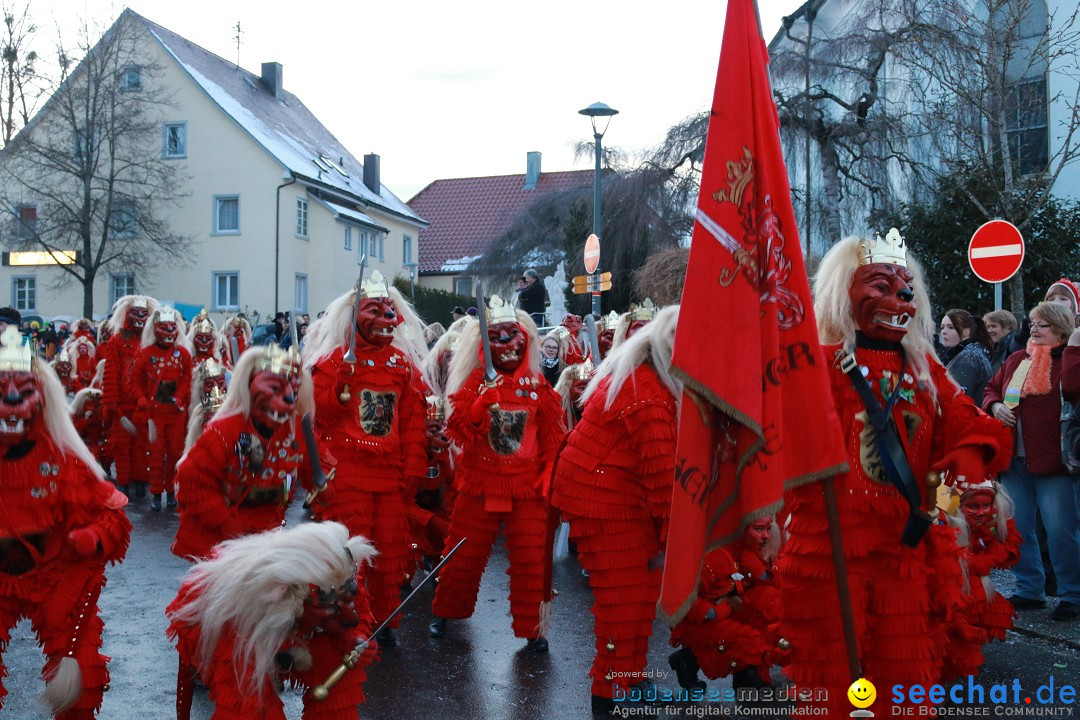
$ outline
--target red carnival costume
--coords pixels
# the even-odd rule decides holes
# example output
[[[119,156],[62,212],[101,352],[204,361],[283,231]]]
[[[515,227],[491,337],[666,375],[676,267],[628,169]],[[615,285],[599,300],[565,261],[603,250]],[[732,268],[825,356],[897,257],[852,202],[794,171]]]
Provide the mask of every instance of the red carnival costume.
[[[74,366],[69,355],[65,350],[61,350],[52,362],[53,368],[66,394],[72,396],[81,388],[77,387],[77,380]]]
[[[208,687],[215,709],[211,720],[285,720],[282,704],[276,692],[279,682],[305,688],[303,720],[357,720],[366,668],[377,648],[373,642],[322,702],[315,697],[312,689],[324,682],[374,626],[363,590],[356,583],[357,565],[370,561],[375,552],[363,537],[349,537],[346,527],[336,523],[306,523],[290,530],[279,529],[219,544],[211,557],[191,567],[177,596],[167,608],[169,637],[176,640],[181,662],[177,685],[177,720],[189,720],[195,670]]]
[[[949,380],[943,367],[932,356],[927,298],[916,263],[908,258],[903,240],[894,228],[885,239],[863,240],[852,238],[836,243],[823,260],[815,287],[815,309],[825,357],[831,360],[832,393],[849,455],[850,472],[835,478],[842,541],[861,675],[879,687],[933,683],[940,678],[946,597],[956,592],[960,577],[954,529],[931,520],[936,497],[931,470],[945,472],[958,481],[968,477],[983,477],[1004,467],[1012,451],[1008,431],[981,411]],[[800,686],[828,689],[831,717],[839,717],[851,711],[845,693],[853,679],[849,675],[823,484],[815,483],[792,488],[785,499],[790,513],[789,535],[781,562],[781,634],[792,644],[787,674]],[[892,481],[882,456],[887,444],[868,419],[868,409],[854,384],[859,375],[893,425],[913,480],[914,511]],[[929,529],[924,539],[910,529]]]
[[[96,373],[97,361],[95,357],[96,349],[92,340],[84,336],[79,336],[70,340],[65,349],[69,355],[75,359],[74,377],[72,385],[76,393],[81,390],[91,386]]]
[[[472,615],[483,572],[500,525],[505,522],[506,545],[509,553],[510,605],[514,635],[529,639],[529,646],[536,651],[547,651],[546,629],[541,619],[541,605],[548,598],[544,583],[544,558],[549,510],[540,489],[542,475],[548,468],[565,432],[559,400],[541,373],[535,325],[524,312],[516,313],[496,295],[480,312],[488,312],[488,339],[497,380],[485,384],[485,368],[477,365],[481,346],[478,323],[467,324],[450,367],[448,435],[460,451],[455,476],[456,492],[446,547],[446,551],[468,536],[454,562],[444,569],[433,600],[430,635],[440,638],[445,632],[446,619],[464,619]]]
[[[967,592],[957,613],[974,631],[963,628],[964,632],[950,632],[950,644],[945,653],[946,660],[942,680],[977,674],[984,660],[980,646],[991,639],[1004,640],[1007,631],[1012,628],[1015,611],[1011,603],[997,592],[990,577],[990,570],[1010,567],[1018,561],[1021,540],[1012,517],[1013,504],[1002,486],[992,480],[977,484],[963,484],[956,489],[961,492],[959,506],[967,531],[968,545],[962,553],[967,571]]]
[[[188,338],[192,347],[192,359],[193,365],[198,365],[205,360],[212,359],[218,363],[222,363],[221,351],[222,339],[205,309],[195,317],[189,328]]]
[[[600,359],[592,358],[593,362],[597,364],[606,357],[610,352],[614,343],[614,338],[620,322],[620,316],[616,311],[611,311],[608,316],[601,317],[596,323],[596,330],[598,334],[597,342],[600,352]]]
[[[137,399],[128,391],[127,380],[141,348],[141,340],[147,319],[158,307],[157,301],[145,296],[130,295],[120,298],[114,305],[106,333],[109,337],[98,346],[99,362],[105,362],[102,386],[102,402],[106,431],[106,452],[115,464],[114,478],[119,488],[129,495],[131,481],[136,482],[135,493],[140,496],[145,494],[146,473],[145,451],[141,446],[137,448],[133,422],[137,407]]]
[[[237,316],[228,319],[221,330],[222,340],[226,350],[224,361],[227,368],[232,370],[247,348],[251,346],[252,340],[252,329],[250,323],[242,316]]]
[[[405,493],[410,481],[427,476],[425,422],[426,404],[419,372],[404,350],[394,346],[394,330],[403,316],[397,311],[380,272],[376,271],[358,288],[332,302],[323,321],[327,325],[308,349],[316,406],[315,427],[324,459],[336,468],[330,497],[314,508],[316,517],[344,523],[352,533],[369,537],[380,553],[365,577],[374,612],[379,619],[388,617],[400,602],[400,588],[408,573],[410,553]],[[395,641],[386,630],[379,640],[387,647]],[[355,361],[351,363],[344,358],[354,343]],[[350,326],[354,302],[357,309],[355,324]],[[395,617],[388,629],[397,627],[401,617]]]
[[[610,356],[590,384],[581,421],[573,428],[558,459],[552,482],[552,503],[570,524],[570,537],[577,543],[578,559],[587,572],[594,597],[593,607],[596,654],[591,670],[594,710],[610,710],[615,687],[625,689],[643,684],[647,650],[660,589],[661,569],[658,559],[664,547],[674,474],[678,386],[669,373],[678,306],[667,308],[658,322],[632,344],[626,344]]]
[[[671,645],[683,647],[669,657],[669,664],[676,670],[680,685],[688,690],[704,689],[705,685],[696,678],[699,667],[710,680],[733,675],[733,688],[769,686],[771,666],[785,661],[783,650],[787,645],[776,632],[779,603],[779,586],[774,561],[780,544],[779,530],[773,517],[766,517],[748,526],[741,542],[734,546],[714,549],[704,557],[697,599],[684,619],[671,631]]]
[[[192,360],[189,351],[178,343],[178,318],[174,310],[162,309],[155,312],[144,331],[141,348],[128,377],[130,394],[137,400],[134,420],[141,446],[145,453],[146,471],[150,481],[151,510],[161,510],[161,494],[168,490],[168,507],[175,507],[174,489],[171,482],[177,463],[182,455],[187,422],[187,405],[191,391]]]
[[[269,346],[250,350],[242,357],[233,377],[233,387],[213,419],[202,430],[179,464],[176,475],[180,521],[172,552],[181,557],[206,558],[214,546],[225,540],[280,527],[300,474],[309,474],[305,453],[299,448],[295,437],[296,403],[302,380],[299,360],[294,353]]]
[[[36,363],[15,327],[9,326],[0,338],[0,394],[3,410],[0,419],[0,650],[7,647],[11,630],[21,618],[29,618],[47,660],[42,674],[47,680],[45,697],[57,718],[64,720],[92,720],[109,681],[106,656],[100,654],[103,626],[96,602],[105,583],[105,565],[121,561],[127,549],[131,526],[123,510],[127,499],[105,480],[99,467],[77,436],[68,416],[63,392],[52,369]],[[8,673],[0,662],[0,678]],[[0,685],[0,706],[6,692]]]
[[[640,305],[632,304],[627,312],[620,316],[612,341],[612,347],[616,348],[632,336],[656,317],[657,309],[650,297],[646,298]]]
[[[104,431],[104,423],[101,404],[101,393],[99,389],[87,387],[79,391],[75,396],[71,404],[70,413],[75,429],[80,437],[100,464],[103,456],[105,438]]]

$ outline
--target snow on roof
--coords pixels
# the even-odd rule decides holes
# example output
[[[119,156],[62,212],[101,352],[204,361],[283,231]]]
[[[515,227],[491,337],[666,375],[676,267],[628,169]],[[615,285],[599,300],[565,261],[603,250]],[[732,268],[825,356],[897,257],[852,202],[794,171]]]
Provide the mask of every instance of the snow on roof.
[[[263,85],[261,77],[249,72],[127,9],[127,13],[145,26],[147,30],[208,95],[257,142],[294,174],[347,193],[368,204],[421,224],[425,221],[380,182],[380,193],[375,193],[363,183],[363,165],[318,120],[295,95],[283,90],[280,101]]]
[[[440,272],[456,273],[465,271],[475,261],[482,257],[482,255],[474,255],[448,260],[444,262],[439,271]]]
[[[329,209],[336,217],[343,218],[387,232],[390,231],[368,215],[364,213],[325,199],[316,197],[315,199]]]

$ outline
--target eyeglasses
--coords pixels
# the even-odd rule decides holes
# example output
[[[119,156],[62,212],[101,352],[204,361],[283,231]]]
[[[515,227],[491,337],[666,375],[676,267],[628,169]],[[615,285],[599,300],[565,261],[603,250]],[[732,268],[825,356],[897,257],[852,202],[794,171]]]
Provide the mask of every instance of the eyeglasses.
[[[1053,327],[1049,324],[1031,322],[1031,328],[1036,329],[1043,330],[1047,330]]]

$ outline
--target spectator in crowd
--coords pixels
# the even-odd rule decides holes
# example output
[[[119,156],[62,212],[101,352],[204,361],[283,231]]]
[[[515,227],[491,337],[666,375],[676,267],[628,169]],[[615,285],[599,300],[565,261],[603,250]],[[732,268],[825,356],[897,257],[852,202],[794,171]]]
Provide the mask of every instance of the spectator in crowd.
[[[451,312],[452,319],[451,324],[462,318],[466,316],[466,311],[460,306],[455,306]]]
[[[1010,311],[1001,309],[987,313],[982,317],[988,334],[994,346],[991,361],[991,373],[996,375],[1008,354],[1012,334],[1018,329],[1018,323],[1015,316]]]
[[[440,322],[435,322],[428,325],[424,328],[424,339],[428,349],[430,350],[438,340],[446,331],[445,327]]]
[[[1003,484],[1016,503],[1016,525],[1022,539],[1019,562],[1015,567],[1016,591],[1010,600],[1017,610],[1044,606],[1045,576],[1036,528],[1036,511],[1045,525],[1050,557],[1057,576],[1061,602],[1051,615],[1052,620],[1070,621],[1080,617],[1080,527],[1074,483],[1063,463],[1061,439],[1061,401],[1076,402],[1080,397],[1080,333],[1074,333],[1073,313],[1062,304],[1043,301],[1030,312],[1030,337],[1027,349],[1011,354],[986,387],[983,400],[983,408],[1015,432],[1015,448],[1011,468],[1000,476]]]
[[[565,333],[557,329],[549,332],[542,340],[540,357],[541,371],[553,388],[557,384],[562,371],[565,367],[563,347],[565,342]]]
[[[539,276],[536,270],[530,268],[524,272],[525,287],[518,294],[518,307],[531,316],[537,327],[543,327],[545,323],[545,310],[548,300],[546,289],[539,280]]]
[[[0,308],[0,333],[4,330],[7,325],[13,325],[19,328],[22,322],[21,314],[18,311],[11,307]]]
[[[470,306],[467,311],[467,315],[474,318],[478,317],[478,312],[476,307]]]
[[[1069,309],[1073,316],[1075,325],[1078,312],[1080,312],[1080,288],[1067,278],[1063,278],[1052,284],[1048,289],[1044,301],[1058,303]]]
[[[944,355],[942,359],[950,376],[977,405],[981,403],[984,387],[992,376],[991,363],[992,342],[980,318],[973,317],[968,311],[961,309],[951,309],[942,317],[940,328],[940,340],[944,348]]]

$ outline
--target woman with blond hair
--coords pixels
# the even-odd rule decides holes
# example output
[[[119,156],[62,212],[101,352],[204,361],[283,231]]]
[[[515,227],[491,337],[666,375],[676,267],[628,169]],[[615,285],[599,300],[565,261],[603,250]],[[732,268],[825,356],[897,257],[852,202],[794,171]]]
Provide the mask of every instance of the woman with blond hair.
[[[1026,349],[1013,353],[986,387],[982,407],[1015,433],[1015,450],[1010,469],[1002,474],[1001,481],[1016,505],[1016,525],[1022,539],[1019,562],[1013,570],[1018,587],[1010,600],[1017,611],[1044,606],[1044,571],[1040,556],[1040,545],[1036,530],[1036,511],[1040,514],[1046,529],[1051,561],[1056,572],[1062,600],[1051,616],[1054,620],[1067,621],[1080,617],[1080,527],[1074,483],[1063,463],[1060,420],[1063,401],[1074,402],[1080,399],[1080,337],[1070,338],[1074,331],[1073,311],[1061,304],[1047,301],[1039,304],[1030,313],[1030,337]]]

